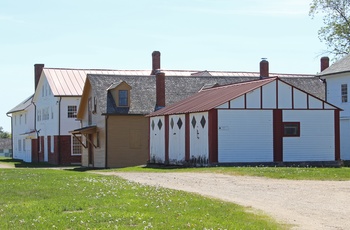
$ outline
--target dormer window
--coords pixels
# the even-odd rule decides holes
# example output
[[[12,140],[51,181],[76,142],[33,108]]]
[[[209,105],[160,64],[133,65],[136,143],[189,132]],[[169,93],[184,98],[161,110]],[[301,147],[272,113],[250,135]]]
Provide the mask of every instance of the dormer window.
[[[127,111],[128,107],[130,107],[131,101],[131,86],[124,81],[120,81],[118,82],[112,83],[110,87],[108,88],[107,89],[112,96],[115,104],[117,108],[124,110],[122,111]]]
[[[119,102],[118,106],[128,106],[129,102],[128,104],[128,90],[119,90],[118,92],[118,96]]]

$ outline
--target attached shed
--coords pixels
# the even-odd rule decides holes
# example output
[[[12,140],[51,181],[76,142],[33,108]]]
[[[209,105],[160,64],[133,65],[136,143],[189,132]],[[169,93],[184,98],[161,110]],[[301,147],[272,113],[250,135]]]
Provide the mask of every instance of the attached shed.
[[[249,163],[282,162],[336,161],[340,160],[339,122],[339,108],[276,77],[233,84],[205,89],[186,99],[152,113],[149,115],[150,137],[149,162],[154,163],[180,165],[190,163],[206,165],[221,163]]]

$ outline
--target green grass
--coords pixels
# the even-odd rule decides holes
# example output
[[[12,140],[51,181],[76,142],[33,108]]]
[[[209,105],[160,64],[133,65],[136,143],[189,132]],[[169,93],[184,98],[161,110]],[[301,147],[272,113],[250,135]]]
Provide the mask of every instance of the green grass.
[[[116,169],[98,170],[99,171],[109,171],[132,172],[191,172],[214,173],[220,173],[229,175],[244,176],[252,176],[265,177],[279,179],[304,180],[328,180],[339,181],[350,180],[350,167],[331,168],[323,167],[209,167],[187,168],[172,167],[154,168],[143,166],[136,166],[134,167],[129,167]],[[45,163],[36,163],[38,164],[27,163],[9,158],[0,157],[0,163],[12,164],[16,167],[56,167]],[[87,171],[90,169],[87,169],[76,167],[77,171]]]
[[[114,176],[103,176],[90,173],[67,170],[37,169],[19,168],[15,169],[0,169],[0,229],[142,229],[270,229],[285,229],[286,225],[281,226],[267,216],[255,213],[250,210],[237,205],[203,197],[193,194],[167,189],[146,186],[126,181]]]
[[[45,162],[35,163],[28,163],[21,160],[13,159],[9,157],[0,157],[0,164],[4,164],[11,165],[17,168],[33,168],[52,167],[56,167],[56,166]]]
[[[174,168],[170,169],[162,168],[150,168],[142,166],[135,166],[137,167],[132,167],[116,169],[111,169],[106,171],[138,172],[191,172],[214,173],[219,173],[231,175],[244,176],[242,175],[251,176],[266,177],[270,178],[281,179],[306,180],[332,180],[336,181],[343,180],[350,180],[350,167],[332,168],[302,167],[212,167],[190,168]]]

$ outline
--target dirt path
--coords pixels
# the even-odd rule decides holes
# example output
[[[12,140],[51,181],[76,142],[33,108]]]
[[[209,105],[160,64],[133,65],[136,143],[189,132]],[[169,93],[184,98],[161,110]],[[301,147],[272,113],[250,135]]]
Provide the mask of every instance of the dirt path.
[[[113,172],[104,174],[119,176],[128,180],[150,185],[163,187],[197,193],[203,195],[220,199],[260,210],[273,217],[282,223],[292,224],[294,229],[350,229],[350,181],[310,181],[282,180],[243,176],[231,176],[219,174],[203,173],[117,173]]]
[[[14,168],[14,166],[13,165],[0,163],[0,168]]]

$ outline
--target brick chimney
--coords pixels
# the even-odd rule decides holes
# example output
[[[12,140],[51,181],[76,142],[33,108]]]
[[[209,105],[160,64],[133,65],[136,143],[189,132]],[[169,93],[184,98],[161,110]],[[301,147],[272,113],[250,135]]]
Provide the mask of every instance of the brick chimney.
[[[156,110],[160,109],[164,107],[165,107],[165,73],[158,70],[157,72],[156,70]]]
[[[41,74],[44,67],[44,64],[35,64],[34,67],[34,76],[35,90],[36,90]]]
[[[269,64],[267,60],[265,59],[267,58],[262,58],[261,62],[260,63],[260,79],[268,78],[269,76]]]
[[[327,57],[323,57],[320,59],[321,65],[321,72],[329,67],[329,58]]]
[[[158,69],[159,70],[160,68],[160,57],[161,55],[159,51],[153,51],[152,56],[152,70],[151,75],[155,75]]]

